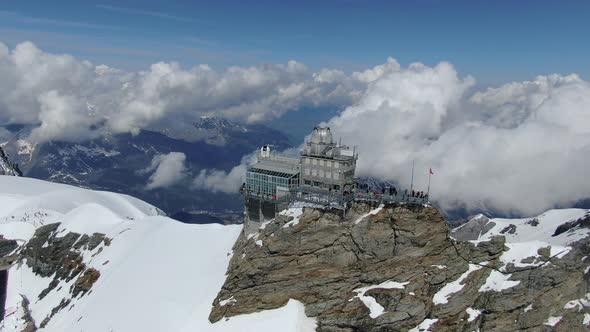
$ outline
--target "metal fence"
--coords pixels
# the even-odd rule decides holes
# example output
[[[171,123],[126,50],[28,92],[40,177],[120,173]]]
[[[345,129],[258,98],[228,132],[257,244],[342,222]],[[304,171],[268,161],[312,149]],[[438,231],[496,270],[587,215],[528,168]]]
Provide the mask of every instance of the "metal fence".
[[[279,203],[299,201],[320,205],[343,209],[347,207],[348,203],[352,201],[368,201],[382,203],[405,203],[424,204],[428,203],[428,196],[420,197],[413,196],[403,193],[391,194],[384,194],[376,192],[372,192],[358,191],[350,193],[331,192],[310,188],[305,188],[299,187],[291,190],[288,194],[278,197],[275,195],[268,195],[260,194],[248,191],[242,193],[247,197],[260,199],[274,203]]]
[[[389,195],[391,194],[385,194],[369,192],[370,193],[362,192],[355,192],[354,194],[355,200],[376,201],[385,203],[404,202],[420,204],[424,204],[428,203],[428,195],[420,197],[418,196],[411,196],[410,194],[400,193]]]

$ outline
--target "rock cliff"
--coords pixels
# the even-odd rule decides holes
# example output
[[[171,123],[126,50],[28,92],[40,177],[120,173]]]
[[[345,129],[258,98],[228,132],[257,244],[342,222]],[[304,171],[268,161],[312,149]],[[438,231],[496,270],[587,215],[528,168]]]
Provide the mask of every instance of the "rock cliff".
[[[51,282],[41,291],[36,299],[28,299],[24,303],[41,300],[52,292],[61,290],[62,286],[68,288],[59,304],[52,309],[50,315],[46,317],[38,324],[42,329],[52,318],[59,311],[70,306],[72,300],[83,296],[91,290],[92,286],[100,276],[100,271],[85,265],[83,255],[94,255],[101,252],[105,246],[109,246],[112,240],[99,233],[95,233],[91,236],[85,234],[81,235],[73,232],[62,234],[58,231],[59,223],[43,225],[36,230],[34,236],[27,243],[20,254],[20,264],[26,264],[36,276],[43,278],[51,278]]]
[[[5,175],[22,176],[22,173],[18,165],[14,163],[10,160],[5,152],[1,146],[0,148],[0,175]]]
[[[225,282],[214,303],[209,319],[214,322],[234,316],[284,306],[290,298],[305,303],[306,316],[318,318],[317,331],[518,331],[577,331],[584,330],[590,322],[589,263],[585,261],[590,252],[590,241],[585,236],[564,248],[541,247],[533,252],[514,251],[516,244],[507,244],[505,236],[492,236],[486,241],[474,242],[453,240],[441,214],[434,207],[401,205],[373,206],[366,203],[356,203],[344,217],[340,211],[305,208],[288,212],[263,225],[258,232],[247,236],[243,233],[235,243]]]

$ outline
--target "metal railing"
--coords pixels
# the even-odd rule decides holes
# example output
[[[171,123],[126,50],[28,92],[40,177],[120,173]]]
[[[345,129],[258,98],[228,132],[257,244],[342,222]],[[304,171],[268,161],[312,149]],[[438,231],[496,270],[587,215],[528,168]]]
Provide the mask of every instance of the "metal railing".
[[[428,195],[422,196],[423,197],[416,196],[412,196],[408,194],[403,193],[391,194],[393,195],[370,192],[369,193],[363,192],[354,192],[355,200],[361,200],[382,202],[386,203],[405,202],[411,203],[424,204],[428,203]]]
[[[312,203],[322,205],[335,207],[340,208],[344,208],[348,202],[355,200],[351,193],[346,194],[342,194],[339,192],[333,192],[310,188],[299,187],[292,190],[290,194],[292,201],[300,201]]]
[[[276,203],[291,202],[298,201],[344,209],[350,201],[367,201],[383,203],[404,203],[425,204],[429,202],[428,194],[422,197],[413,196],[403,193],[389,194],[385,193],[357,191],[349,193],[332,192],[328,191],[305,187],[299,187],[293,189],[287,194],[281,196],[261,194],[249,191],[243,191],[244,196]]]

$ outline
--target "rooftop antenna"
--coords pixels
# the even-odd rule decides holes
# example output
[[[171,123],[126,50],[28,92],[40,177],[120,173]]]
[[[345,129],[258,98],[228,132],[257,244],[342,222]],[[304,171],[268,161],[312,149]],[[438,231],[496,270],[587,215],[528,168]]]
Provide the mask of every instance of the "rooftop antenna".
[[[340,135],[339,140],[338,146],[339,148],[342,144],[341,143],[341,137]]]
[[[415,160],[413,160],[412,167],[411,179],[411,183],[410,192],[414,191],[413,190],[413,186],[414,172]]]

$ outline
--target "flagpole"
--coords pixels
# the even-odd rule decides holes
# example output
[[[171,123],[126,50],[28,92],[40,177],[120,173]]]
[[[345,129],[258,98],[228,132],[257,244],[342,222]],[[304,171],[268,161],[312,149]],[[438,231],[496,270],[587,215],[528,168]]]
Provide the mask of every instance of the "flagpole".
[[[429,175],[428,184],[427,195],[429,195],[430,187],[431,176],[432,174],[429,169]]]
[[[411,177],[411,181],[410,194],[413,190],[413,186],[414,172],[415,160],[413,160],[412,169]]]

